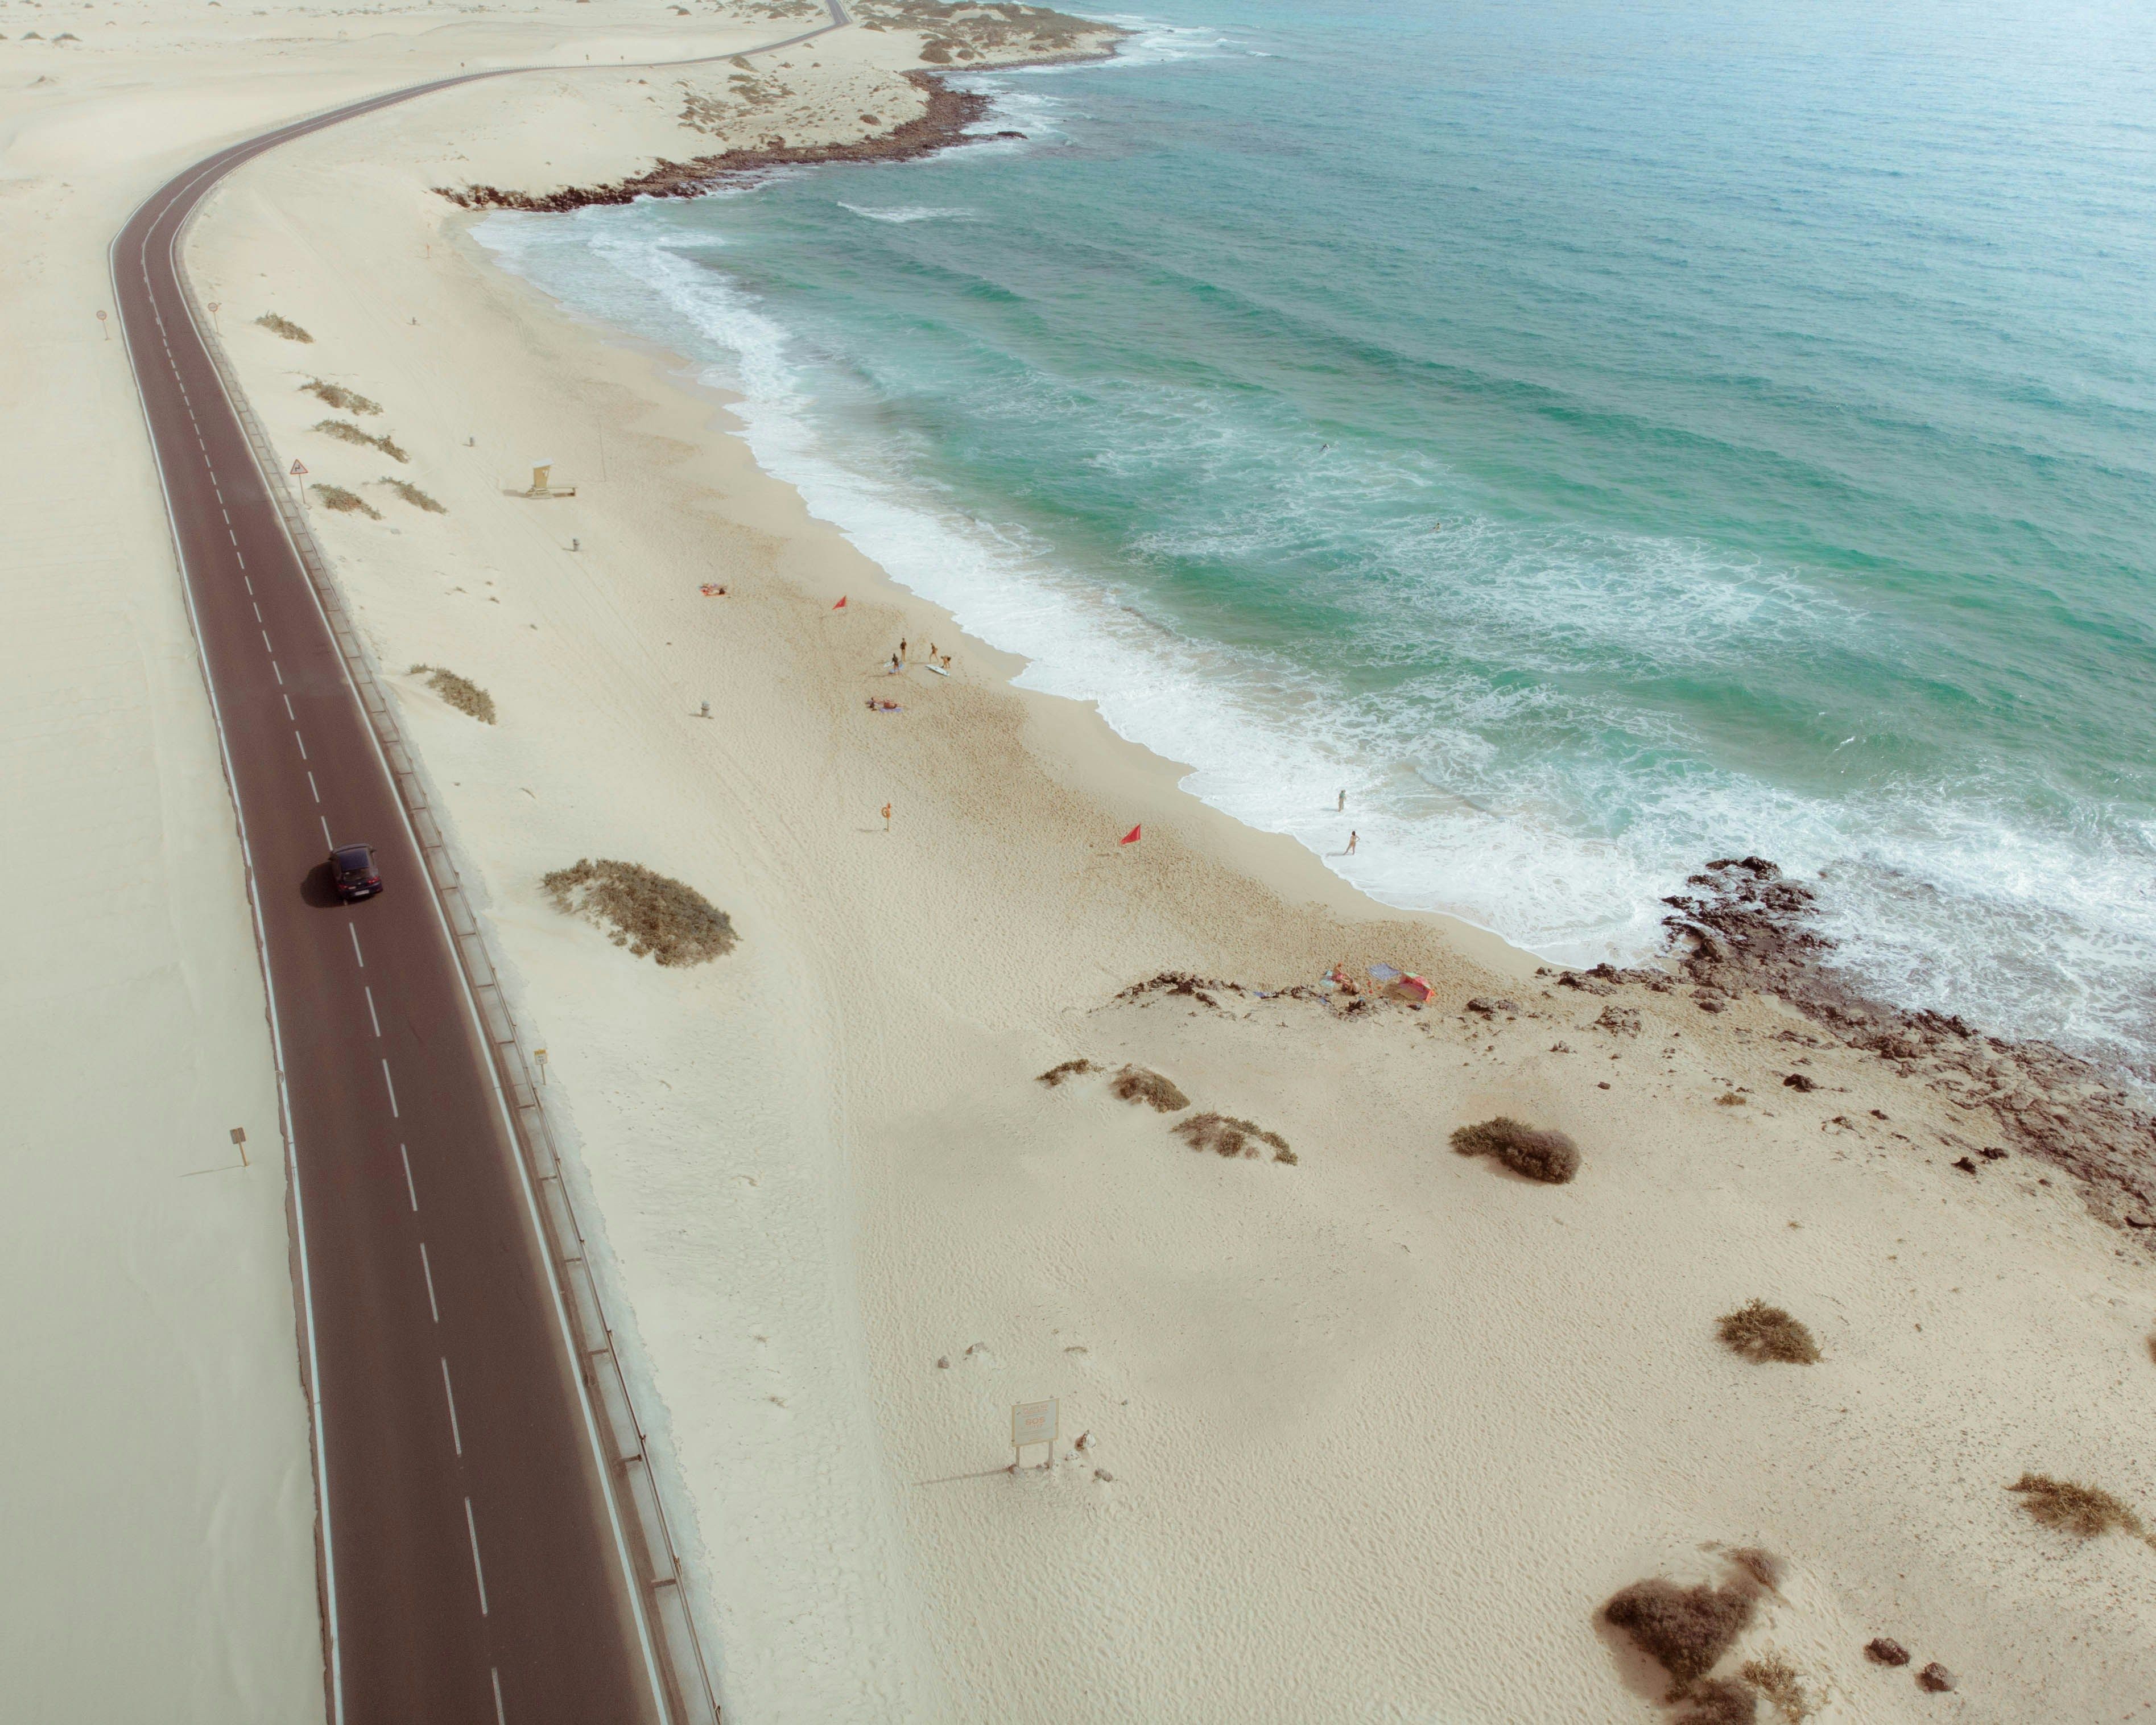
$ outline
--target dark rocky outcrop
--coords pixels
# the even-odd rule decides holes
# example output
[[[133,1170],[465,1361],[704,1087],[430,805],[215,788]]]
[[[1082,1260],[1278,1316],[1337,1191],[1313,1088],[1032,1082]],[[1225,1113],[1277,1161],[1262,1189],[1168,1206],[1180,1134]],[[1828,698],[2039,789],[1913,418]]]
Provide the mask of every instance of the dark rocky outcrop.
[[[1727,998],[1750,990],[1774,994],[1845,1043],[1894,1064],[1904,1077],[1923,1077],[1972,1117],[1971,1129],[1994,1131],[2010,1144],[2076,1177],[2094,1213],[2108,1222],[2143,1230],[2156,1220],[2156,1118],[2095,1065],[2042,1041],[2010,1041],[1984,1034],[1958,1015],[1900,1009],[1869,997],[1831,963],[1835,942],[1817,928],[1815,891],[1759,856],[1714,860],[1686,883],[1694,891],[1666,899],[1676,970],[1703,994]],[[1603,966],[1574,983],[1569,972],[1558,981],[1600,993],[1618,982],[1654,979]]]
[[[921,116],[880,134],[858,140],[814,146],[790,146],[777,136],[754,146],[681,162],[661,160],[646,172],[608,184],[534,193],[486,185],[434,187],[436,193],[464,209],[495,208],[559,213],[594,205],[626,204],[641,198],[694,198],[721,185],[782,167],[843,162],[890,162],[912,159],[978,137],[967,130],[985,116],[990,100],[984,94],[951,90],[932,74],[916,72],[905,74],[928,94],[927,108]],[[1006,138],[1023,136],[1005,131],[993,136]]]

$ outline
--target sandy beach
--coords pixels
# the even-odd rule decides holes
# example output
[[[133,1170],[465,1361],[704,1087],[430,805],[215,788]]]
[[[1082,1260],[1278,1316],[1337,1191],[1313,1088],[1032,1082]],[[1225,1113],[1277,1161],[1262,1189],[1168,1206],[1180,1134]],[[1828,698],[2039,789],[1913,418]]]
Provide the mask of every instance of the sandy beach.
[[[903,11],[755,62],[679,70],[603,62],[733,52],[786,24],[775,6],[652,24],[563,3],[516,22],[368,13],[368,39],[332,54],[327,12],[218,42],[215,77],[77,59],[48,96],[44,46],[0,42],[15,97],[0,216],[50,259],[7,278],[44,341],[18,376],[23,398],[58,404],[96,375],[99,410],[64,444],[18,432],[8,469],[27,496],[101,511],[103,599],[52,596],[75,550],[11,561],[14,706],[19,858],[60,837],[144,860],[124,880],[74,873],[29,970],[69,988],[9,986],[18,1050],[52,1040],[27,1121],[49,1145],[93,1087],[111,1099],[96,1142],[159,1161],[55,1173],[18,1148],[18,1205],[72,1205],[78,1329],[40,1347],[37,1463],[79,1482],[8,1561],[10,1599],[26,1603],[100,1481],[182,1471],[102,1525],[163,1544],[128,1614],[167,1638],[95,1717],[143,1717],[150,1679],[183,1659],[216,1663],[163,1717],[295,1718],[319,1702],[306,1450],[275,1167],[243,1189],[192,1182],[172,1262],[110,1233],[171,1214],[162,1178],[246,1118],[275,1141],[262,1008],[213,746],[126,378],[86,319],[106,236],[160,172],[272,120],[468,58],[596,62],[461,88],[306,139],[240,171],[190,232],[187,263],[280,453],[366,506],[314,517],[489,915],[519,1014],[550,1054],[550,1087],[730,1717],[743,1721],[1636,1721],[1665,1717],[1668,1677],[1599,1614],[1630,1583],[1726,1584],[1738,1549],[1775,1558],[1717,1672],[1764,1671],[1760,1718],[1994,1721],[2133,1718],[2156,1692],[2156,1550],[2124,1531],[2085,1538],[2039,1522],[2010,1486],[2030,1472],[2084,1483],[2156,1517],[2156,1275],[2131,1204],[2032,1153],[1921,1059],[1887,1060],[1772,995],[1563,974],[1473,928],[1369,901],[1294,841],[1244,828],[1178,790],[1179,768],[1119,738],[1086,706],[1013,687],[1017,664],[903,588],[766,474],[681,359],[578,322],[495,266],[447,188],[509,188],[536,202],[767,142],[814,150],[917,118],[923,46],[966,36]],[[707,966],[662,969],[553,907],[540,879],[584,857],[635,861],[690,885],[731,916],[740,944]],[[103,1352],[166,1418],[65,1456],[82,1350]],[[1544,1184],[1450,1147],[1454,1129],[1499,1115],[1570,1136],[1577,1178]],[[1717,1322],[1756,1298],[1810,1327],[1814,1363],[1755,1363],[1717,1341]],[[1011,1405],[1060,1402],[1052,1466],[1011,1471]],[[158,855],[185,864],[184,884],[82,942]],[[162,154],[86,141],[152,99],[172,115]],[[1319,987],[1336,964],[1366,991],[1373,964],[1426,978],[1430,1001]],[[1249,1155],[1194,1147],[1176,1125],[1207,1112],[1247,1123]],[[418,665],[449,669],[492,697],[492,724],[443,701]],[[1122,1068],[1163,1075],[1183,1099],[1167,1111],[1116,1095]],[[176,1602],[201,1572],[219,1578],[216,1635]],[[27,1635],[8,1658],[57,1694],[59,1655]],[[54,1613],[107,1583],[90,1567],[43,1601]],[[1032,56],[1030,37],[967,47],[977,64]],[[570,496],[523,495],[541,460]],[[103,1073],[67,1051],[122,1041]],[[335,411],[316,382],[377,409]]]

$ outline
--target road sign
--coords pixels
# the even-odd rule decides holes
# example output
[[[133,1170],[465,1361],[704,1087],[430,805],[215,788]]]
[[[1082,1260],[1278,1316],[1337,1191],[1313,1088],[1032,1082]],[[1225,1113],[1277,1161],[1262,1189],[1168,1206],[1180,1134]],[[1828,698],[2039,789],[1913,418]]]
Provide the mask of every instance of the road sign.
[[[1058,1401],[1052,1399],[1014,1405],[1012,1411],[1012,1441],[1020,1460],[1025,1446],[1038,1444],[1050,1445],[1051,1463],[1058,1425]]]
[[[290,471],[290,475],[296,476],[307,475],[309,470],[301,461],[295,458],[291,465]]]

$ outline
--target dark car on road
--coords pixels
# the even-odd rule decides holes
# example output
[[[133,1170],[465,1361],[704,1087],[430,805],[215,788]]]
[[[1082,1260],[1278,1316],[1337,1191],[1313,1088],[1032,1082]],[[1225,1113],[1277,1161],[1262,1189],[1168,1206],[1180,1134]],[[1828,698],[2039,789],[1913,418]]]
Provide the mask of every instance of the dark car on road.
[[[328,865],[333,886],[339,899],[348,903],[372,896],[382,891],[382,883],[374,861],[372,848],[366,844],[357,844],[336,847],[331,854]]]

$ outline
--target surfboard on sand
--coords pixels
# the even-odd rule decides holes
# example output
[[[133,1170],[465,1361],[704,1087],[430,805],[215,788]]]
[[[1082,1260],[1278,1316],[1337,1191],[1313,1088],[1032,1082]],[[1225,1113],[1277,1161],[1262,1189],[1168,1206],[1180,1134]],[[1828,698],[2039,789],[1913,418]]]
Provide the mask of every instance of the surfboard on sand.
[[[924,668],[940,676],[947,676],[950,674],[942,667],[933,665],[924,665]]]

